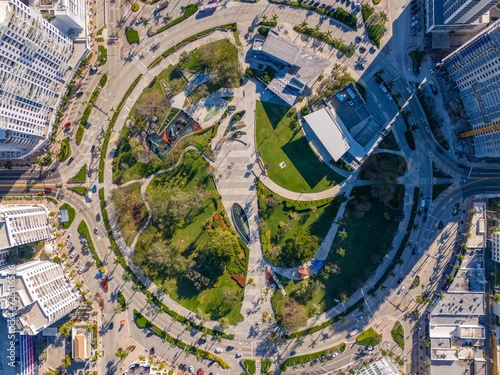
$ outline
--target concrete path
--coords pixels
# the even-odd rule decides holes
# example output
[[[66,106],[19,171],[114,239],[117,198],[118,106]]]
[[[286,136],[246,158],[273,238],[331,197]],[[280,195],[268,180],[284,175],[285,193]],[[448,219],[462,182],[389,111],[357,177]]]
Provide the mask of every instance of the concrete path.
[[[240,140],[229,139],[220,143],[226,127],[230,124],[228,119],[219,127],[219,132],[213,141],[213,147],[218,146],[215,150],[216,183],[222,202],[229,217],[233,220],[231,207],[237,202],[244,210],[247,216],[250,232],[248,270],[247,284],[242,305],[241,313],[245,318],[244,322],[239,324],[234,330],[235,335],[246,339],[252,326],[261,322],[265,312],[272,316],[273,312],[270,301],[270,295],[267,290],[265,271],[266,263],[263,257],[258,224],[259,220],[258,211],[258,201],[256,191],[256,178],[251,171],[256,159],[253,145],[255,137],[255,109],[256,93],[255,82],[247,81],[246,85],[235,91],[236,111],[246,110],[242,123],[247,125],[239,130],[243,131]]]

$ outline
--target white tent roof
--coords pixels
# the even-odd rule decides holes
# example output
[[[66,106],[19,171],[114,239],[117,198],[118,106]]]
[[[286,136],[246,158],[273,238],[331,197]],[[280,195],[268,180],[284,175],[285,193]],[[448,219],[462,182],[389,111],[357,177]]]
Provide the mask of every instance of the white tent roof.
[[[304,118],[307,123],[316,136],[334,160],[337,161],[349,150],[351,146],[349,141],[336,121],[334,121],[333,117],[325,107],[319,110],[305,116]]]

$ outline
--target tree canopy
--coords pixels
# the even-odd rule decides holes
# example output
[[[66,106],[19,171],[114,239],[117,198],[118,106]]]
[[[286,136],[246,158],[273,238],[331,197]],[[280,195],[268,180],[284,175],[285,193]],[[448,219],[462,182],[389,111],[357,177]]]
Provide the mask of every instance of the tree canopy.
[[[312,258],[318,249],[319,243],[318,238],[310,233],[308,229],[300,227],[291,239],[287,239],[282,250],[282,259],[283,263],[289,266],[294,266]]]

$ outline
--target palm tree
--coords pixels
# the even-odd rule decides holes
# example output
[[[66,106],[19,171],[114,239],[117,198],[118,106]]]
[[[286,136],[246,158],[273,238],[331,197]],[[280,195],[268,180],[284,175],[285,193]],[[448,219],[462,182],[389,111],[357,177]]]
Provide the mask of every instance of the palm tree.
[[[76,70],[74,75],[76,76],[74,77],[80,78],[84,77],[83,76],[82,72],[80,70]]]
[[[303,30],[301,31],[305,31],[308,26],[308,24],[305,20],[301,22],[300,27]]]
[[[402,94],[399,92],[395,93],[394,92],[393,97],[396,102],[400,102],[398,101],[402,98]]]
[[[379,17],[381,18],[384,23],[386,23],[388,21],[388,17],[386,13],[382,11],[382,12],[379,13]]]
[[[383,285],[379,288],[383,291],[387,289],[387,286]]]
[[[413,223],[412,229],[414,230],[418,230],[420,228],[420,224],[416,223],[414,225]]]
[[[339,237],[341,240],[345,240],[348,236],[347,230],[346,232],[345,229],[341,230],[339,233]]]
[[[328,43],[329,42],[331,38],[332,32],[329,28],[325,33],[324,35],[325,37],[325,41]]]
[[[275,14],[274,13],[271,17],[272,21],[276,24],[277,22],[278,16]]]
[[[320,29],[320,25],[318,24],[314,27],[314,31],[313,35],[317,35]]]
[[[375,76],[378,76],[376,77],[381,78],[382,74],[386,73],[385,72],[384,69],[379,69],[376,73],[375,71]]]
[[[80,289],[82,287],[83,283],[80,281],[79,281],[75,283],[75,287],[78,289]]]
[[[385,82],[386,87],[390,92],[394,86],[395,82],[392,80],[390,81]]]
[[[143,17],[142,19],[142,23],[145,27],[146,26],[149,24],[149,20],[147,18]]]
[[[267,21],[268,17],[264,14],[263,16],[262,14],[261,20],[262,18],[262,23],[265,23]]]
[[[396,265],[402,265],[404,262],[402,258],[400,256],[395,262]]]
[[[342,257],[346,256],[345,255],[345,249],[344,249],[340,247],[340,248],[337,249],[336,253]]]
[[[348,320],[347,319],[345,316],[341,315],[340,317],[339,315],[339,320],[343,323],[347,323]]]
[[[146,360],[146,357],[143,355],[139,355],[138,359],[140,360],[138,361],[142,361],[141,362]]]

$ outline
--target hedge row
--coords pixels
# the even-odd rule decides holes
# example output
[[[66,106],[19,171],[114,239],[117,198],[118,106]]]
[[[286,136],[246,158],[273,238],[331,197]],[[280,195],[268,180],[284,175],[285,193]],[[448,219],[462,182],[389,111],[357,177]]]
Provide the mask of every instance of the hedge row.
[[[130,87],[127,90],[121,100],[116,110],[115,110],[104,137],[104,140],[100,156],[99,167],[99,183],[103,183],[104,179],[104,174],[105,160],[110,137],[115,123],[127,99],[130,94],[140,81],[142,74],[140,74],[134,81]]]
[[[157,327],[141,314],[138,310],[134,309],[134,319],[136,324],[139,328],[143,328],[148,329],[161,338],[166,341],[189,353],[217,362],[223,369],[228,369],[231,367],[223,359],[213,354],[195,347],[187,344],[176,338],[171,336],[166,332]]]
[[[237,30],[237,27],[235,23],[231,23],[233,24],[228,24],[216,27],[211,28],[200,32],[189,37],[185,39],[163,52],[161,56],[160,56],[151,63],[149,64],[148,69],[154,68],[156,66],[161,63],[161,61],[189,43],[202,37],[210,34],[218,29],[223,29],[233,31],[233,32]]]
[[[152,30],[152,28],[148,29],[147,34],[150,37],[160,33],[180,23],[188,18],[194,14],[198,11],[198,5],[196,4],[189,4],[184,11],[183,15],[178,18],[177,18],[156,30],[156,31]]]
[[[338,351],[341,353],[345,351],[346,347],[345,343],[341,344],[328,349],[313,353],[297,356],[291,357],[284,361],[280,368],[281,371],[285,371],[288,366],[292,366],[307,363],[324,356],[329,353],[332,353]]]
[[[305,2],[290,1],[292,2],[286,3],[286,4],[293,7],[301,8],[313,11],[323,15],[325,15],[342,23],[352,29],[356,31],[357,29],[357,19],[354,15],[342,8],[338,8],[332,9],[327,10],[315,7]],[[272,3],[283,3],[282,1],[268,0]]]

